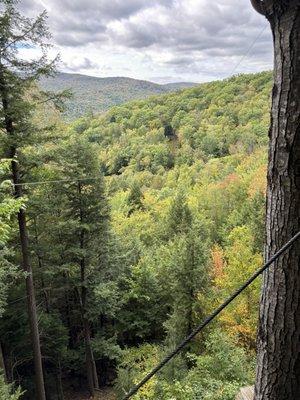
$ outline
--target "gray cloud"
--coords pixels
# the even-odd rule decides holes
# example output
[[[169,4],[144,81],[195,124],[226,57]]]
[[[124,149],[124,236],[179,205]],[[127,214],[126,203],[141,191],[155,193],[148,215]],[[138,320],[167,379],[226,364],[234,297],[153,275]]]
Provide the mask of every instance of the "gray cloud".
[[[119,0],[66,0],[62,1],[58,0],[51,0],[51,3],[55,4],[59,9],[63,10],[67,10],[68,13],[73,14],[75,13],[78,17],[84,17],[87,15],[91,16],[92,14],[96,18],[100,17],[102,19],[122,19],[127,18],[132,15],[143,9],[155,6],[161,3],[171,3],[171,1],[155,0],[150,1],[140,0],[131,0],[129,1]]]
[[[88,14],[83,18],[81,19],[75,14],[70,14],[67,19],[63,13],[56,16],[51,22],[51,26],[53,33],[54,38],[57,44],[63,46],[80,46],[86,43],[106,41],[106,37],[105,33],[107,28],[105,24],[100,20],[95,19],[92,15]]]
[[[206,6],[192,14],[180,9],[180,2],[174,2],[173,8],[167,10],[162,7],[158,11],[166,14],[167,21],[164,25],[155,20],[125,20],[123,23],[123,29],[122,33],[110,31],[110,35],[114,38],[117,43],[120,43],[126,47],[139,48],[146,48],[153,46],[185,53],[196,51],[205,51],[217,54],[217,50],[224,49],[228,50],[227,54],[231,55],[234,54],[239,55],[245,51],[245,46],[257,36],[263,24],[257,19],[253,19],[253,11],[249,7],[241,7],[240,1],[234,0],[229,0],[226,7],[222,6],[222,1],[212,4],[207,1],[202,1]],[[269,43],[269,34],[259,39]]]
[[[189,64],[190,65],[195,63],[195,59],[193,57],[183,56],[182,56],[178,55],[180,56],[175,56],[165,62],[167,65],[184,66]]]
[[[142,0],[131,0],[127,1],[121,0],[49,0],[45,2],[38,0],[21,0],[20,5],[21,9],[28,14],[32,15],[45,9],[48,13],[50,26],[51,27],[55,38],[59,38],[58,44],[62,44],[61,39],[64,34],[67,44],[76,46],[82,44],[92,43],[104,39],[99,33],[101,33],[106,30],[106,26],[109,22],[117,20],[123,20],[146,8],[154,7],[163,2],[166,6],[172,4],[172,0],[152,0],[148,1]]]
[[[256,40],[255,46],[251,50],[251,60],[270,61],[272,50],[269,28],[259,36],[266,21],[251,9],[250,0],[241,1],[236,0],[187,0],[48,0],[21,0],[21,7],[29,13],[46,7],[49,14],[49,23],[55,42],[61,47],[74,47],[78,48],[92,45],[99,49],[105,47],[124,49],[124,54],[130,49],[140,54],[151,55],[153,63],[160,59],[159,63],[178,72],[185,70],[194,71],[205,69],[209,58],[211,63],[227,64],[235,58],[243,56],[251,44]]]
[[[79,70],[86,70],[95,69],[99,67],[99,65],[95,62],[87,57],[84,57],[84,58],[80,60],[81,61],[75,64],[69,64],[63,63],[64,68],[69,71],[72,72],[76,72]]]

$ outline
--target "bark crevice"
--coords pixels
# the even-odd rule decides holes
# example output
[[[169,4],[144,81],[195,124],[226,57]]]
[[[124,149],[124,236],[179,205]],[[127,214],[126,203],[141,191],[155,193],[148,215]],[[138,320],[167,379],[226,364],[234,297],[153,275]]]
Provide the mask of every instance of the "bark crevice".
[[[300,70],[300,8],[298,0],[280,1],[274,0],[266,13],[272,28],[275,52],[274,71],[274,87],[272,95],[272,103],[269,154],[266,225],[266,259],[273,254],[300,229]],[[257,372],[255,394],[255,400],[294,400],[300,398],[300,302],[299,298],[300,288],[300,245],[295,245],[292,249],[264,274],[262,295],[261,299],[258,338]]]

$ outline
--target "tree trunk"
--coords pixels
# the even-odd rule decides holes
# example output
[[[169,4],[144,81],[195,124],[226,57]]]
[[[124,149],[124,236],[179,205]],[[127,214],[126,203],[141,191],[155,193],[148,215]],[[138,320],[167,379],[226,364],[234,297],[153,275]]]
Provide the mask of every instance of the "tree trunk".
[[[31,333],[31,337],[33,348],[33,352],[35,371],[36,393],[36,400],[46,400],[44,382],[40,344],[36,307],[33,277],[29,254],[29,247],[27,226],[25,209],[20,209],[18,213],[18,220],[22,259],[23,268],[26,273],[26,287],[28,314]],[[15,131],[8,100],[8,91],[3,74],[3,69],[1,69],[0,78],[0,93],[3,110],[6,133],[12,142],[13,144],[16,140],[15,135]],[[18,161],[15,160],[17,149],[15,144],[11,146],[9,156],[12,160],[11,165],[12,176],[15,190],[15,198],[21,198],[23,194],[21,185],[20,184],[20,174]]]
[[[50,307],[49,300],[43,277],[43,262],[42,258],[40,254],[39,245],[39,240],[37,219],[35,216],[34,221],[35,243],[36,247],[36,255],[39,269],[41,274],[40,281],[41,289],[43,293],[45,302],[45,310],[47,314],[50,314]]]
[[[267,260],[272,255],[300,229],[300,9],[299,0],[282,1],[274,0],[271,5],[266,6],[265,13],[271,24],[274,39],[275,57],[274,83],[270,135],[267,200],[266,241],[266,256]],[[255,400],[295,400],[300,398],[300,246],[298,242],[264,274],[263,287],[260,309],[260,317],[258,335],[258,345],[257,368],[255,395]]]
[[[99,384],[96,366],[93,354],[91,343],[90,324],[86,316],[86,289],[83,285],[81,295],[81,311],[83,327],[84,338],[85,346],[86,368],[87,374],[87,378],[90,395],[94,397],[95,391],[94,389],[99,389]]]
[[[33,352],[35,371],[36,393],[36,400],[46,400],[44,382],[40,344],[38,326],[34,288],[33,277],[29,254],[29,248],[27,227],[26,218],[26,214],[24,209],[20,209],[18,213],[18,220],[22,259],[23,268],[26,273],[26,288],[28,312],[32,343],[33,347]],[[2,79],[0,79],[1,99],[4,112],[6,134],[13,139],[14,135],[14,131],[13,122],[10,116],[7,98],[7,91]],[[18,198],[22,197],[22,187],[20,184],[20,175],[18,162],[14,159],[16,155],[16,147],[12,146],[10,150],[10,158],[12,158],[11,166],[13,182],[15,186],[15,197]]]
[[[35,369],[36,399],[39,400],[46,400],[43,371],[40,343],[38,324],[33,277],[33,275],[29,257],[29,248],[27,228],[25,211],[21,208],[18,213],[18,221],[22,255],[23,267],[26,274],[26,284],[27,302],[29,321],[31,333],[31,337],[33,348],[34,365]],[[16,161],[12,161],[13,179],[14,183],[19,183],[18,175],[18,166]],[[22,194],[19,186],[16,186],[16,196],[20,198]]]
[[[84,333],[85,345],[86,365],[87,371],[87,375],[89,390],[92,397],[95,393],[95,389],[99,389],[98,377],[97,374],[96,365],[94,360],[93,353],[91,345],[91,341],[90,332],[89,322],[83,316]]]
[[[57,390],[58,400],[64,400],[64,394],[62,380],[62,372],[61,363],[60,361],[58,362],[56,378],[57,380]]]
[[[83,327],[85,346],[86,365],[87,373],[87,377],[90,395],[94,397],[95,389],[99,389],[99,385],[97,372],[96,365],[94,359],[91,343],[90,324],[86,316],[87,287],[86,284],[86,264],[84,256],[80,261],[81,290],[81,312]],[[80,247],[83,251],[85,247],[85,236],[83,228],[80,233]],[[82,225],[84,222],[84,218],[83,211],[80,207],[80,221]],[[81,184],[82,183],[78,182],[78,194],[80,198],[82,191]]]
[[[7,373],[6,366],[3,353],[2,343],[0,341],[0,370],[3,375],[4,380],[7,384],[8,381],[8,378]]]

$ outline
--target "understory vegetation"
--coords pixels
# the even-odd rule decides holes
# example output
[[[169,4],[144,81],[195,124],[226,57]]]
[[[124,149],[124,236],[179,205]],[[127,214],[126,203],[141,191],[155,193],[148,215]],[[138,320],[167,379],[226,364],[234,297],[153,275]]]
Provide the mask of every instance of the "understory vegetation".
[[[205,317],[240,285],[261,265],[264,230],[267,150],[271,72],[237,76],[223,81],[209,83],[175,93],[132,102],[112,108],[105,114],[97,116],[87,115],[67,125],[56,111],[40,106],[29,115],[37,128],[29,141],[26,136],[18,149],[24,193],[22,200],[14,200],[5,161],[1,164],[0,247],[0,339],[6,379],[22,389],[10,398],[32,399],[34,391],[33,361],[26,306],[24,273],[18,267],[20,263],[16,210],[21,206],[27,210],[31,260],[33,268],[46,387],[49,399],[62,399],[65,388],[77,390],[87,386],[87,343],[90,347],[100,385],[113,385],[120,399]],[[199,335],[133,398],[143,400],[234,400],[239,388],[254,383],[255,342],[260,284],[259,279],[220,315],[217,321]],[[7,400],[11,389],[0,378],[0,400]],[[2,153],[5,159],[10,144],[0,132]]]

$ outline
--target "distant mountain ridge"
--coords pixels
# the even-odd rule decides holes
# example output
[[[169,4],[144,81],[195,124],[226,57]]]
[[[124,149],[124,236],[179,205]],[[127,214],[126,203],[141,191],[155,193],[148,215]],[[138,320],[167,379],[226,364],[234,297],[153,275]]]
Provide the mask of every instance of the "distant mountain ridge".
[[[115,77],[101,78],[78,74],[59,73],[54,77],[41,79],[40,84],[43,90],[60,91],[67,88],[72,90],[74,97],[66,102],[67,109],[66,114],[67,118],[72,120],[81,116],[88,112],[99,113],[106,111],[113,106],[137,99],[144,99],[152,95],[163,94],[191,87],[197,86],[197,83],[183,82],[164,84],[158,84],[148,81],[124,77]]]

